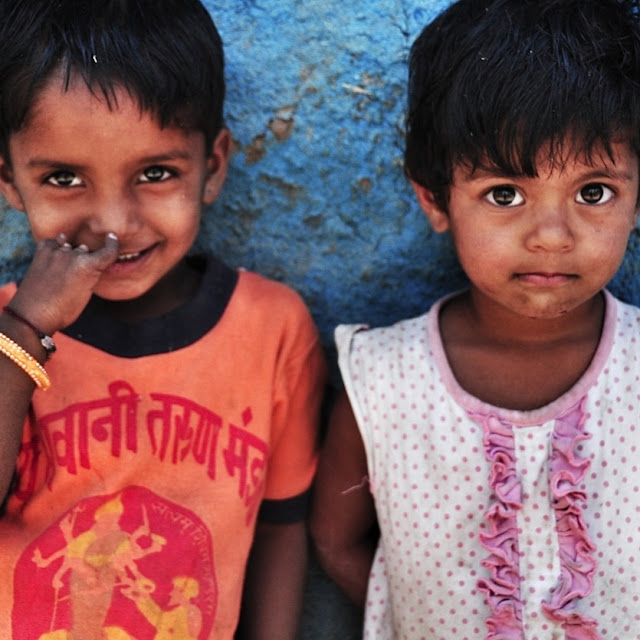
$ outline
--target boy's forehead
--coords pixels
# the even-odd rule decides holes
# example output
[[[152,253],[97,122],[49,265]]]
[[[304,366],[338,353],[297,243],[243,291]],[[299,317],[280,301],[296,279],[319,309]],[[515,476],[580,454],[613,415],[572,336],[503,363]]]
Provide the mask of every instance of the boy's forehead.
[[[92,163],[90,159],[98,147],[104,152],[117,153],[119,157],[132,159],[136,154],[141,158],[164,157],[198,158],[206,157],[205,141],[203,132],[171,124],[163,126],[156,114],[141,107],[140,102],[125,89],[116,88],[112,96],[108,97],[90,89],[82,79],[76,79],[67,86],[55,78],[42,89],[29,115],[20,130],[13,133],[9,142],[13,161],[17,161],[19,157],[26,163],[60,161],[84,166]]]
[[[143,111],[140,100],[127,89],[122,82],[115,79],[111,82],[109,89],[103,89],[97,81],[91,82],[84,77],[79,71],[71,70],[68,74],[58,67],[49,77],[35,97],[34,102],[35,107],[42,101],[43,97],[56,95],[62,99],[70,94],[76,96],[82,96],[89,101],[111,109],[118,108],[120,102],[129,103],[136,103],[140,112]]]
[[[147,116],[156,121],[161,128],[160,118],[154,111],[144,108],[140,100],[134,95],[122,84],[114,82],[110,91],[105,91],[96,84],[90,85],[80,73],[72,71],[68,76],[61,69],[57,69],[49,78],[35,96],[30,109],[25,118],[22,129],[30,127],[37,121],[47,117],[47,113],[71,103],[81,103],[88,112],[100,112],[106,107],[110,112],[121,111],[127,111],[134,118],[139,120]]]

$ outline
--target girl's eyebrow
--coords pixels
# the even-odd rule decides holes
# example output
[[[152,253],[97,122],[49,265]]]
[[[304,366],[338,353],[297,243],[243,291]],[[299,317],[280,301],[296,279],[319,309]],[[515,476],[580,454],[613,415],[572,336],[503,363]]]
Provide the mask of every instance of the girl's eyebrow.
[[[498,168],[488,167],[478,167],[464,171],[462,178],[463,182],[471,182],[476,180],[489,179],[503,179],[507,181],[522,179],[532,179],[532,176],[517,175],[506,173]],[[619,169],[614,166],[602,166],[604,167],[593,168],[589,171],[579,176],[580,180],[588,181],[600,179],[606,179],[625,182],[629,182],[634,180],[634,175],[627,168]]]
[[[614,167],[608,167],[604,168],[598,168],[584,175],[584,179],[589,180],[600,178],[606,178],[619,181],[632,181],[634,177],[631,172],[624,169],[619,170]]]

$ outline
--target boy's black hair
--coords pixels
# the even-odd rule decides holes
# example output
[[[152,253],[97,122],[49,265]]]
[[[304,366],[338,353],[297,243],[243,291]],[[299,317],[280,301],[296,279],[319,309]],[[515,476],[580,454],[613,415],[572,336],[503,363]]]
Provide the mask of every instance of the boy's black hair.
[[[0,0],[0,154],[9,162],[8,147],[9,136],[24,125],[38,93],[56,72],[60,71],[67,86],[72,76],[79,75],[96,95],[103,95],[113,107],[116,88],[123,87],[138,101],[142,110],[152,112],[163,126],[174,125],[204,132],[208,149],[223,125],[224,69],[222,42],[210,15],[199,0]]]
[[[494,167],[508,175],[536,176],[536,162],[542,149],[553,163],[562,163],[570,153],[585,152],[589,158],[600,147],[610,154],[610,143],[623,139],[640,157],[640,45],[639,2],[631,0],[461,0],[452,5],[423,30],[412,46],[409,65],[409,94],[405,170],[410,178],[432,191],[440,207],[446,211],[453,170],[458,165]]]

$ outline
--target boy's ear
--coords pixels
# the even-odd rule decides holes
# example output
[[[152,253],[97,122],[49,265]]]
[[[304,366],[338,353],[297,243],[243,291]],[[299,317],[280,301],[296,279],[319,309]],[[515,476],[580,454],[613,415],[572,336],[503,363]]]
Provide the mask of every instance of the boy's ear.
[[[0,192],[12,208],[23,211],[25,210],[24,204],[21,196],[15,185],[13,177],[13,172],[8,162],[0,155]]]
[[[223,127],[218,134],[215,139],[207,159],[207,172],[202,199],[204,204],[210,204],[218,197],[226,178],[229,159],[231,153],[232,143],[231,133],[227,128]]]
[[[449,228],[449,217],[446,211],[443,211],[436,201],[436,199],[432,191],[412,180],[410,180],[412,186],[416,194],[419,203],[434,230],[439,233],[446,232]]]

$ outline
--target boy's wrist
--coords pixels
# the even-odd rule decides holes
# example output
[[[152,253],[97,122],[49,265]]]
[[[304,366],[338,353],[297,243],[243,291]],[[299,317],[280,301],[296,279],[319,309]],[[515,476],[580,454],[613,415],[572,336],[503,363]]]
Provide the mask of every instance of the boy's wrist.
[[[10,305],[6,305],[3,309],[3,312],[7,314],[30,329],[35,334],[46,353],[46,358],[48,358],[56,352],[56,347],[52,337],[41,330],[36,326],[27,318],[13,309]]]
[[[0,314],[0,332],[4,334],[19,345],[39,362],[43,365],[49,357],[49,352],[45,349],[39,336],[28,326],[8,313],[4,312]]]

